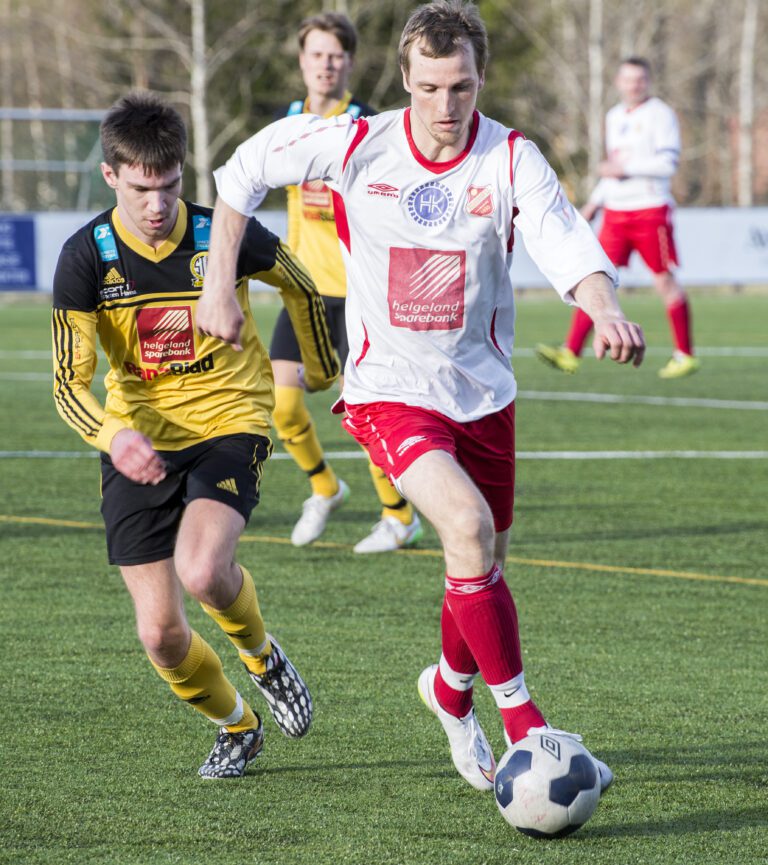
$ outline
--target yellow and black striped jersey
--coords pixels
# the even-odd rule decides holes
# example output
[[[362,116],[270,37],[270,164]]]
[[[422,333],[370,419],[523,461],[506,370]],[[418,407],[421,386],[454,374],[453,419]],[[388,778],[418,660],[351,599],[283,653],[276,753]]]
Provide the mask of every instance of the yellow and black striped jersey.
[[[290,316],[301,348],[308,388],[325,389],[338,377],[339,365],[328,334],[322,302],[307,271],[279,239],[252,218],[248,223],[238,258],[236,293],[245,315],[240,353],[221,341],[196,332],[195,312],[205,275],[212,209],[179,200],[177,221],[171,234],[157,249],[146,244],[125,229],[116,207],[99,215],[72,236],[62,248],[54,278],[52,323],[54,364],[54,397],[59,415],[89,443],[108,453],[113,435],[124,426],[148,435],[157,450],[178,450],[216,436],[238,433],[264,433],[269,430],[274,402],[274,386],[270,362],[250,311],[247,279],[255,277],[277,287]],[[104,407],[90,391],[97,361],[97,336],[111,366],[105,378],[107,397]]]
[[[319,180],[313,180],[298,186],[287,186],[288,245],[306,266],[316,283],[320,293],[325,296],[346,297],[346,274],[339,247],[331,189]],[[351,93],[347,91],[326,117],[338,116],[347,113],[354,117],[369,116],[377,113],[370,107],[352,98]],[[288,116],[307,112],[306,100],[294,100],[278,117]]]

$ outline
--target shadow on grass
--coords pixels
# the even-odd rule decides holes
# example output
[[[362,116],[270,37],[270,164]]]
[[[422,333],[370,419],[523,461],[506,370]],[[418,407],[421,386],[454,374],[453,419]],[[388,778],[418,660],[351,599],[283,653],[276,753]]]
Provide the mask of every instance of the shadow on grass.
[[[665,819],[645,820],[616,825],[588,827],[587,832],[582,836],[584,840],[601,838],[643,837],[676,835],[685,836],[695,833],[719,831],[733,832],[742,829],[753,827],[768,827],[768,818],[765,808],[731,809],[725,807],[720,809],[712,809]]]
[[[671,808],[679,809],[686,794],[689,813],[664,816],[648,815],[656,818],[590,828],[589,835],[593,837],[625,837],[686,834],[719,831],[730,832],[752,827],[768,828],[768,808],[765,804],[748,807],[735,802],[729,806],[725,801],[721,808],[696,811],[691,785],[701,784],[711,789],[712,785],[737,785],[741,787],[741,802],[745,800],[744,785],[765,791],[767,778],[764,741],[739,740],[708,745],[679,744],[649,749],[631,749],[607,753],[608,762],[617,772],[618,784],[608,797],[620,795],[622,785],[656,785],[659,802],[663,803],[665,796]],[[622,780],[621,763],[634,766],[634,776]],[[676,786],[686,784],[685,790]]]

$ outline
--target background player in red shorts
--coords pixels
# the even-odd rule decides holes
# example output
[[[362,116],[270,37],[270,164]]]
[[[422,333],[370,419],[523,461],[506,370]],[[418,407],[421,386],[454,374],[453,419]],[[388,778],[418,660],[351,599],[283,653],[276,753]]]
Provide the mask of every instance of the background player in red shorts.
[[[600,181],[581,213],[590,221],[600,208],[604,208],[604,218],[598,239],[616,267],[627,266],[631,252],[637,250],[653,274],[654,285],[665,304],[675,348],[672,358],[659,372],[661,378],[678,378],[694,373],[701,363],[693,355],[690,311],[687,296],[675,278],[673,267],[678,264],[672,229],[672,210],[674,204],[669,185],[679,162],[680,138],[678,122],[674,111],[659,98],[650,96],[650,66],[645,58],[629,57],[621,63],[614,83],[622,100],[606,115],[606,145],[608,158],[599,165]],[[592,326],[592,320],[582,309],[574,311],[569,333],[563,346],[537,345],[536,351],[541,360],[564,372],[575,373],[583,348]]]

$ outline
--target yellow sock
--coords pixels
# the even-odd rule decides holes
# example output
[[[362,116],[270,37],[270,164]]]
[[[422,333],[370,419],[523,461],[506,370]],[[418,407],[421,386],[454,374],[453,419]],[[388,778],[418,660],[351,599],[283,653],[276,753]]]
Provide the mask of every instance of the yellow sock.
[[[405,525],[409,525],[413,520],[413,509],[409,502],[401,496],[391,483],[385,473],[369,459],[369,470],[375,490],[383,506],[382,517],[393,516]]]
[[[174,694],[219,726],[225,727],[232,732],[240,732],[257,727],[258,723],[253,711],[225,676],[218,656],[199,634],[193,631],[188,653],[180,665],[174,668],[162,668],[150,660],[157,673],[168,683]]]
[[[322,447],[317,436],[316,429],[305,403],[303,389],[278,385],[275,389],[276,404],[273,414],[274,424],[278,435],[286,450],[301,469],[308,474],[313,494],[329,497],[338,493],[339,485],[333,469],[325,463]]]
[[[259,606],[253,578],[246,568],[239,564],[243,580],[241,589],[234,602],[225,610],[218,610],[205,604],[201,604],[203,609],[219,626],[238,650],[241,659],[252,673],[263,674],[266,669],[266,659],[271,651],[271,644],[267,636]]]

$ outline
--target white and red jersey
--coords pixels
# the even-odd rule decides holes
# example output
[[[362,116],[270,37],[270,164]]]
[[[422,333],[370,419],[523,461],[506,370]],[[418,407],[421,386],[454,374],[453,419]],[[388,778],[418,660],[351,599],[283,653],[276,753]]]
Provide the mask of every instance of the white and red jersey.
[[[627,176],[623,178],[602,178],[593,192],[590,201],[611,210],[641,210],[675,204],[669,185],[679,163],[681,145],[679,125],[675,112],[662,100],[652,97],[632,109],[621,103],[610,109],[606,116],[606,150],[609,158],[620,163]]]
[[[513,223],[521,232],[530,255],[564,300],[570,302],[570,290],[591,273],[604,271],[616,282],[616,272],[586,223],[567,200],[551,167],[531,141],[476,112],[466,150],[449,162],[431,163],[417,150],[410,132],[410,110],[406,108],[355,121],[348,116],[324,119],[305,115],[278,120],[242,144],[215,176],[220,197],[235,210],[248,215],[262,202],[268,188],[321,179],[333,189],[337,227],[348,280],[346,315],[350,352],[345,371],[344,400],[352,405],[388,400],[435,410],[461,422],[477,419],[507,406],[516,396],[516,383],[510,364],[514,340],[515,309],[510,273],[513,248]]]

